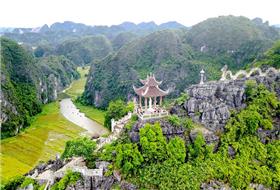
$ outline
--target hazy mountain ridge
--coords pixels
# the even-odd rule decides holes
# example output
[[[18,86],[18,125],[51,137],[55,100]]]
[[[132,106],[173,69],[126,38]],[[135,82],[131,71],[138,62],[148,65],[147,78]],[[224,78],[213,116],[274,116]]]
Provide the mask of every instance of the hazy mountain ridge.
[[[240,69],[254,61],[257,58],[262,56],[264,51],[271,47],[274,41],[279,38],[279,34],[271,27],[261,21],[255,24],[259,20],[251,21],[244,17],[225,16],[225,17],[212,18],[202,22],[194,26],[189,30],[169,30],[159,31],[137,39],[125,45],[114,54],[107,57],[98,63],[92,65],[92,69],[88,79],[84,97],[89,103],[99,107],[106,107],[110,99],[119,98],[129,99],[133,94],[132,84],[138,84],[138,78],[145,78],[145,75],[151,72],[155,73],[159,80],[163,80],[163,88],[172,88],[171,96],[178,96],[187,86],[198,82],[199,78],[199,71],[203,68],[206,72],[208,80],[218,79],[220,75],[220,69],[227,64],[230,69],[236,70]]]
[[[84,65],[88,64],[93,61],[96,61],[103,58],[114,50],[111,43],[106,37],[102,35],[97,35],[99,36],[87,36],[80,39],[72,40],[68,40],[58,45],[55,49],[55,53],[59,55],[63,55],[74,62],[77,65]]]
[[[86,35],[104,35],[110,39],[114,38],[116,36],[121,33],[126,32],[132,32],[138,35],[144,35],[158,30],[186,28],[185,26],[181,24],[174,21],[165,23],[158,25],[153,22],[144,22],[137,24],[130,22],[125,22],[121,24],[117,25],[107,26],[91,26],[80,23],[75,23],[70,21],[66,21],[62,23],[57,22],[53,24],[49,27],[48,25],[43,25],[42,27],[32,28],[16,28],[12,30],[14,31],[2,33],[3,35],[20,42],[28,43],[33,45],[37,45],[45,41],[55,44],[62,42],[66,39],[75,38]],[[62,39],[54,40],[50,38],[56,36]],[[34,38],[38,38],[34,42]]]

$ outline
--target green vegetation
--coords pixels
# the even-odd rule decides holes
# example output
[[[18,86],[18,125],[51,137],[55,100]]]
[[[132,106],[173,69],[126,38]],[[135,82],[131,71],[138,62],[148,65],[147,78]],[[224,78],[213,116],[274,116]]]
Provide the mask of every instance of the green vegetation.
[[[181,95],[176,99],[175,100],[175,105],[181,105],[189,99],[189,95],[186,93],[181,93]]]
[[[92,165],[93,160],[94,162],[93,153],[96,147],[96,142],[95,142],[88,138],[84,137],[85,138],[80,138],[68,141],[67,141],[65,149],[61,157],[63,158],[61,159],[70,158],[76,156],[81,156],[85,158],[88,166],[90,164]]]
[[[89,118],[97,122],[102,125],[104,125],[105,115],[105,111],[100,109],[94,108],[95,107],[89,105],[85,105],[82,101],[80,97],[84,91],[84,88],[86,83],[87,77],[89,70],[89,66],[84,66],[86,67],[78,67],[77,70],[79,73],[81,77],[77,80],[73,81],[71,85],[65,92],[65,93],[71,97],[76,107]]]
[[[20,188],[20,189],[24,189],[28,187],[28,185],[32,184],[34,190],[44,190],[45,186],[45,184],[41,185],[41,186],[33,179],[29,177],[21,176],[15,176],[5,183],[3,184],[2,182],[0,189],[7,190],[16,190]]]
[[[279,101],[274,93],[272,93],[266,89],[263,85],[256,86],[256,83],[251,81],[247,83],[247,88],[246,92],[247,98],[249,104],[247,108],[243,110],[235,117],[230,120],[227,125],[226,128],[228,132],[224,137],[225,142],[234,142],[239,140],[243,138],[243,137],[255,135],[258,128],[269,129],[273,129],[273,121],[272,119],[280,114],[280,105]]]
[[[90,139],[86,137],[82,137],[84,138],[79,138],[72,140],[66,142],[66,146],[64,151],[61,156],[62,158],[63,159],[80,156],[84,158],[86,162],[87,167],[90,168],[94,168],[95,166],[95,162],[94,151],[96,147],[96,142],[95,142]]]
[[[190,130],[191,129],[192,129],[194,125],[193,124],[192,120],[191,119],[187,117],[183,118],[181,118],[176,115],[170,115],[167,117],[167,121],[172,124],[172,126],[178,127],[182,127],[181,126],[185,128]]]
[[[133,126],[138,120],[138,116],[135,114],[133,114],[131,118],[125,126],[126,129],[130,130]]]
[[[68,185],[73,185],[81,178],[81,174],[77,172],[68,171],[64,177],[54,184],[51,188],[51,190],[64,190],[66,189]]]
[[[66,120],[59,112],[59,105],[56,101],[56,103],[51,103],[43,106],[43,111],[39,114],[34,117],[29,128],[17,136],[2,140],[1,143],[1,179],[5,181],[6,180],[16,175],[26,173],[40,161],[46,161],[51,158],[55,158],[55,156],[58,152],[62,152],[64,149],[66,141],[78,137],[83,130],[83,129]]]
[[[17,134],[20,127],[27,127],[30,123],[30,117],[35,115],[41,111],[41,104],[37,97],[35,82],[36,70],[32,56],[26,51],[14,42],[5,38],[1,38],[1,77],[1,89],[4,97],[2,101],[6,101],[14,106],[15,111],[11,107],[5,106],[1,106],[1,111],[8,117],[6,121],[2,123],[1,132],[1,139]]]
[[[88,36],[78,39],[67,40],[59,45],[56,50],[56,54],[63,55],[72,61],[77,65],[86,65],[92,62],[93,61],[104,58],[106,55],[112,51],[112,46],[110,42],[106,37],[102,35],[97,35],[99,36]]]
[[[126,180],[136,184],[141,188],[148,189],[200,189],[201,184],[214,179],[228,184],[234,189],[244,189],[249,188],[250,183],[262,184],[273,189],[279,189],[280,144],[278,140],[267,139],[267,144],[261,143],[256,131],[260,128],[264,129],[271,128],[273,119],[280,116],[280,102],[277,98],[274,93],[270,92],[261,85],[257,86],[252,82],[248,82],[246,92],[248,99],[248,106],[237,114],[233,115],[226,126],[226,131],[221,136],[221,141],[217,150],[213,152],[213,145],[207,145],[201,133],[199,133],[194,141],[186,146],[184,141],[178,137],[173,138],[168,141],[163,135],[161,128],[158,123],[153,125],[147,123],[145,127],[140,129],[140,143],[132,143],[128,140],[124,141],[119,141],[105,147],[101,154],[100,158],[108,161],[112,161],[114,166],[112,166],[120,169]],[[234,149],[234,156],[228,153],[229,148]],[[176,123],[179,119],[174,116]],[[116,155],[111,153],[116,151]]]
[[[189,30],[167,30],[155,32],[143,37],[135,39],[132,43],[128,43],[121,48],[114,54],[110,54],[103,59],[92,64],[92,69],[90,75],[93,80],[89,80],[83,95],[83,100],[87,103],[105,109],[111,100],[116,100],[122,98],[128,99],[133,92],[132,85],[140,86],[139,78],[143,79],[151,72],[155,73],[158,80],[163,80],[162,88],[165,89],[170,86],[175,87],[172,92],[167,98],[175,98],[191,84],[197,84],[199,81],[199,71],[204,68],[207,80],[216,80],[220,78],[221,74],[220,70],[226,63],[230,70],[236,71],[252,63],[255,59],[260,57],[267,49],[271,47],[274,41],[280,38],[278,31],[274,28],[269,26],[261,21],[252,21],[245,17],[225,16],[221,17],[208,19],[194,26]]]
[[[136,168],[139,168],[144,160],[138,149],[138,147],[136,144],[128,143],[126,144],[122,144],[117,146],[116,149],[117,154],[116,159],[116,166],[122,170],[123,174],[127,175],[132,173],[136,174],[135,173]]]
[[[77,70],[80,75],[80,78],[77,80],[73,81],[70,87],[65,90],[65,93],[69,95],[71,98],[75,100],[79,96],[83,93],[87,78],[87,77],[89,70],[89,66],[85,66],[87,67],[77,67]]]
[[[63,56],[51,56],[35,59],[30,52],[29,52],[15,42],[5,38],[1,38],[1,77],[1,91],[3,95],[2,99],[3,103],[1,109],[5,119],[2,124],[1,133],[1,138],[13,136],[17,134],[26,127],[29,126],[33,116],[41,112],[41,103],[47,103],[55,100],[57,91],[56,86],[60,86],[65,87],[70,84],[73,79],[77,79],[79,75],[76,71],[74,64]]]
[[[36,64],[40,67],[41,72],[48,77],[51,77],[48,75],[52,75],[57,78],[56,79],[58,83],[64,87],[66,87],[71,84],[72,80],[80,78],[80,74],[76,71],[76,67],[75,64],[64,56],[58,56],[50,55],[50,56],[37,59],[36,58],[37,62]],[[55,81],[49,81],[50,85],[54,85],[49,87],[50,88],[54,88],[55,84],[51,83]],[[46,96],[50,98],[50,95]]]
[[[132,112],[133,112],[134,106],[132,102],[130,102],[126,105],[123,100],[117,100],[115,101],[111,101],[106,112],[105,117],[104,126],[108,128],[109,130],[111,127],[111,119],[115,119],[115,121],[116,121],[126,115],[129,111]]]
[[[21,182],[20,188],[25,188],[30,184],[32,184],[34,189],[34,190],[38,190],[40,187],[40,186],[34,179],[27,177],[26,177],[22,183]]]
[[[2,183],[1,186],[2,184],[1,190],[3,189],[4,190],[16,190],[18,186],[20,186],[23,182],[25,179],[25,177],[23,176],[16,176],[12,178],[6,183],[4,185],[2,180],[1,183]]]
[[[277,68],[280,68],[280,41],[276,41],[272,48],[267,51],[264,55],[264,57],[260,59],[260,60],[255,63],[253,63],[253,66],[269,66]]]

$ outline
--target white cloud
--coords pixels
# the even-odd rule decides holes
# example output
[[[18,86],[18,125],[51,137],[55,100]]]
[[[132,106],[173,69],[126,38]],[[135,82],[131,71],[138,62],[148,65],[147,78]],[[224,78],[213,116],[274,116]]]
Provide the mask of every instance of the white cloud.
[[[188,26],[192,25],[211,17],[215,17],[221,15],[240,15],[248,17],[251,19],[257,17],[267,20],[272,24],[280,24],[280,19],[279,10],[280,4],[280,0],[191,0],[23,0],[5,0],[1,2],[0,21],[0,26],[13,27],[33,27],[40,26],[46,23],[50,25],[55,22],[61,22],[67,20],[93,25],[107,25],[118,24],[124,21],[141,22],[154,21],[157,23],[161,23],[174,20],[179,22]]]

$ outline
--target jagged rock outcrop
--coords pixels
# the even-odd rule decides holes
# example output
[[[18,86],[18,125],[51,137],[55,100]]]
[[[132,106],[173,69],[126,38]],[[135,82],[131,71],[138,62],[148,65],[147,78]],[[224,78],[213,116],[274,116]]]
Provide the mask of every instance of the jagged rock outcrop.
[[[108,176],[104,174],[108,171],[109,162],[101,161],[96,161],[95,166],[96,164],[96,169],[90,169],[86,167],[84,159],[80,157],[75,157],[69,160],[61,160],[58,158],[55,160],[51,160],[46,163],[40,164],[28,173],[26,175],[36,180],[40,184],[49,184],[49,188],[56,182],[63,178],[67,170],[75,171],[81,173],[81,178],[74,184],[69,184],[65,190],[87,190],[98,189],[107,190],[111,189],[115,185],[120,187],[125,190],[137,190],[136,186],[127,182],[122,180],[121,176],[117,177],[113,175]]]
[[[145,126],[146,123],[150,123],[153,124],[157,122],[159,122],[162,129],[163,134],[167,139],[168,140],[174,137],[178,136],[182,138],[187,144],[193,142],[196,138],[196,137],[200,132],[202,134],[207,144],[215,144],[215,148],[216,148],[218,144],[216,143],[219,141],[219,137],[213,131],[209,130],[206,128],[195,128],[191,130],[183,127],[184,126],[173,126],[168,120],[164,119],[150,119],[152,120],[148,120],[142,121],[140,120],[133,125],[131,129],[131,130],[128,131],[128,134],[132,142],[139,142],[140,140],[139,132],[141,128]]]
[[[226,184],[222,182],[214,180],[215,181],[211,181],[208,183],[204,183],[202,184],[200,189],[203,190],[231,190],[231,188]]]
[[[173,137],[178,136],[185,140],[189,142],[190,141],[189,137],[185,135],[186,128],[182,127],[177,127],[172,125],[167,121],[164,119],[150,119],[152,120],[148,120],[142,121],[140,120],[132,126],[132,129],[128,132],[129,134],[129,136],[132,142],[139,142],[140,139],[139,134],[140,129],[147,123],[149,123],[153,124],[157,122],[159,122],[162,129],[163,135],[164,135],[169,139]]]
[[[247,78],[243,78],[234,80],[216,81],[191,86],[185,91],[188,93],[189,97],[182,106],[174,106],[170,111],[175,114],[180,114],[185,112],[189,116],[196,122],[203,124],[208,129],[216,132],[218,131],[222,131],[229,118],[230,118],[231,110],[240,110],[246,107],[246,103],[245,102],[246,98],[245,91],[246,85],[246,81],[250,80],[254,80],[258,83],[262,83],[270,90],[274,90],[280,99],[280,73],[271,73],[267,76],[254,76]]]

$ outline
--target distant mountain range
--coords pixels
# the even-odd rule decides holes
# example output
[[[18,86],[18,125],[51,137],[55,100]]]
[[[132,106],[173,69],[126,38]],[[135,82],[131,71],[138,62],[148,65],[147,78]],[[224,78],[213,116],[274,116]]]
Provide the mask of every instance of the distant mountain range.
[[[231,70],[238,70],[248,65],[261,56],[275,41],[280,39],[279,31],[277,28],[269,26],[268,22],[264,22],[259,18],[251,20],[245,17],[224,16],[214,18],[210,18],[191,27],[183,30],[166,30],[154,32],[148,35],[137,38],[129,43],[127,43],[114,53],[106,57],[96,64],[92,64],[92,68],[89,76],[84,94],[84,99],[90,104],[100,107],[105,108],[112,99],[124,98],[128,99],[134,95],[132,85],[138,84],[139,78],[145,78],[148,73],[154,73],[158,80],[163,80],[162,88],[166,89],[170,88],[172,92],[170,96],[178,96],[186,87],[199,81],[199,71],[203,68],[207,74],[207,80],[219,79],[220,75],[220,70],[226,63]]]
[[[7,28],[3,27],[2,29],[0,26],[0,33],[17,33],[21,34],[26,33],[42,33],[56,31],[61,31],[77,33],[86,33],[84,32],[93,33],[102,33],[105,31],[111,31],[109,32],[115,31],[116,33],[120,32],[147,31],[154,31],[162,29],[171,29],[186,28],[186,26],[174,21],[167,22],[159,25],[152,21],[150,22],[142,22],[138,24],[137,24],[130,22],[124,22],[118,25],[106,26],[99,25],[93,26],[86,25],[81,23],[77,23],[69,21],[62,22],[64,23],[57,22],[49,26],[46,24],[40,27],[30,28]]]
[[[50,44],[55,45],[70,39],[76,39],[82,36],[91,35],[105,35],[108,39],[112,39],[118,35],[122,33],[129,32],[133,33],[138,36],[143,36],[156,31],[168,29],[179,29],[183,28],[186,29],[187,27],[177,22],[173,21],[165,23],[158,25],[153,22],[144,22],[137,24],[130,22],[123,22],[122,24],[109,26],[91,26],[80,23],[77,23],[69,21],[62,22],[64,23],[56,22],[50,26],[46,25],[46,24],[40,27],[32,28],[0,28],[0,35],[16,40],[16,41],[35,46],[46,42]]]

